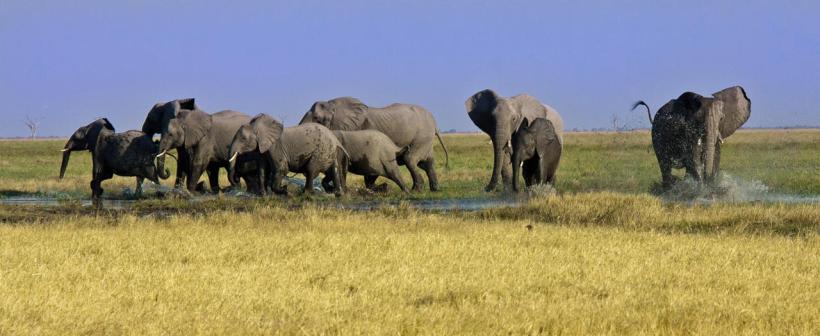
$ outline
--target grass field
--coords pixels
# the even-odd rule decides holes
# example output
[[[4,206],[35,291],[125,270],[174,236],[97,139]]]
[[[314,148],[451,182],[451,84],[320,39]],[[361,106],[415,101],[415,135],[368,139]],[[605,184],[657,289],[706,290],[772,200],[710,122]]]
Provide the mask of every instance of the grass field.
[[[628,133],[569,133],[556,187],[558,194],[530,198],[522,207],[474,211],[424,212],[405,204],[366,212],[334,209],[323,198],[314,202],[226,197],[194,203],[177,199],[141,201],[129,208],[97,210],[69,201],[50,207],[0,205],[0,334],[477,334],[819,334],[820,328],[820,208],[817,203],[670,203],[648,193],[659,176],[646,132]],[[767,186],[772,193],[809,196],[820,195],[820,132],[812,130],[739,132],[725,143],[722,168],[733,177]],[[57,181],[60,141],[0,141],[0,197],[49,196],[88,198],[89,156],[73,155],[66,180]],[[392,191],[381,199],[480,197],[510,197],[481,192],[491,170],[491,153],[484,135],[449,135],[444,138],[451,152],[450,170],[440,169],[443,192],[404,196]],[[120,177],[103,185],[108,196],[117,197],[133,180]],[[343,201],[355,201],[366,197],[354,192]]]

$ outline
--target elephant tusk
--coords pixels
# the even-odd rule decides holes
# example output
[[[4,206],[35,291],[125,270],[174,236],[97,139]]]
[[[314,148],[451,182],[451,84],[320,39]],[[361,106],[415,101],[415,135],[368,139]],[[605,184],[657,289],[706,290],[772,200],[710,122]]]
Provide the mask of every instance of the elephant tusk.
[[[63,149],[59,150],[62,152],[66,152],[70,150],[66,148],[67,149]]]
[[[159,158],[166,154],[167,150],[165,151],[163,151],[156,156],[156,158]]]
[[[234,162],[236,159],[238,155],[238,152],[236,152],[229,160],[229,162]]]

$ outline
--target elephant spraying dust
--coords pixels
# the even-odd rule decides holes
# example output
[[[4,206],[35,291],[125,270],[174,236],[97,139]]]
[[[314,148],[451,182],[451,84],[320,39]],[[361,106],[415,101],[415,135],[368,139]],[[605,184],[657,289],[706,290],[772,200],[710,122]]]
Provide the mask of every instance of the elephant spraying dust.
[[[134,130],[116,134],[112,124],[105,118],[101,118],[75,131],[62,149],[63,155],[59,178],[63,179],[68,164],[71,151],[87,150],[91,152],[92,160],[92,180],[90,184],[93,200],[98,201],[102,194],[101,182],[111,178],[115,175],[136,177],[136,196],[141,195],[143,179],[148,179],[159,185],[159,179],[166,179],[171,175],[164,165],[164,157],[157,158],[154,164],[155,158],[158,151],[158,146],[148,134]]]
[[[386,135],[394,144],[403,149],[402,153],[397,157],[399,165],[405,165],[410,172],[413,182],[412,191],[421,191],[424,182],[417,168],[424,170],[428,178],[430,191],[439,191],[439,186],[433,152],[433,142],[437,137],[445,153],[445,166],[449,166],[449,159],[446,147],[441,138],[432,114],[421,106],[409,104],[394,104],[381,108],[367,106],[358,99],[350,97],[342,97],[324,101],[316,101],[301,119],[300,124],[312,122],[321,124],[332,130],[352,131],[370,129],[379,131]]]
[[[513,135],[524,121],[530,124],[538,118],[545,118],[551,122],[558,140],[563,144],[563,120],[555,109],[543,104],[533,97],[526,94],[521,94],[510,98],[502,97],[492,90],[486,89],[475,94],[466,100],[465,106],[470,118],[477,127],[490,136],[493,148],[493,171],[489,182],[485,188],[486,191],[497,191],[499,179],[502,179],[504,187],[512,187],[512,166],[511,162],[512,146],[511,140]]]
[[[685,92],[676,99],[672,99],[660,108],[653,119],[648,105],[640,100],[633,105],[633,110],[642,105],[646,108],[652,127],[652,142],[661,173],[663,189],[669,189],[676,181],[672,173],[673,168],[685,168],[686,174],[699,181],[711,182],[718,176],[721,152],[721,144],[748,120],[751,110],[751,102],[743,88],[738,85],[716,92],[710,98],[691,92]]]

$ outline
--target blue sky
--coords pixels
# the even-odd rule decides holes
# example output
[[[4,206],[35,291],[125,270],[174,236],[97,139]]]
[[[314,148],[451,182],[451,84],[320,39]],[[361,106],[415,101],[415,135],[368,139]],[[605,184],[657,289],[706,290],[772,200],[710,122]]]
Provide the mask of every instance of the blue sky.
[[[198,1],[5,1],[0,7],[0,98],[3,102],[0,136],[26,136],[25,115],[42,119],[40,135],[66,135],[98,116],[107,116],[118,130],[139,129],[149,108],[158,101],[195,96],[202,109],[211,112],[232,108],[252,115],[265,112],[294,125],[314,101],[347,95],[358,97],[373,107],[396,102],[418,103],[433,112],[441,129],[476,130],[464,111],[464,99],[479,90],[490,87],[507,96],[527,92],[559,110],[568,129],[611,127],[615,117],[620,125],[647,127],[645,114],[627,110],[636,99],[645,99],[654,109],[687,89],[707,94],[732,85],[744,85],[754,103],[749,126],[820,125],[820,1],[360,1],[236,1],[223,3]]]

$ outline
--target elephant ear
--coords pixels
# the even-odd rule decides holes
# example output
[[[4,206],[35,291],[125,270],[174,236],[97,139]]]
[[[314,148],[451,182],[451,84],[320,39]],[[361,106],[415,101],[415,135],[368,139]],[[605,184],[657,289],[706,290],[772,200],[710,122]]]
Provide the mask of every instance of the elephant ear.
[[[368,106],[358,99],[351,97],[340,97],[328,101],[328,105],[330,108],[332,114],[332,118],[328,128],[335,130],[346,130],[348,131],[359,130],[366,119],[366,117]]]
[[[494,130],[495,122],[492,116],[493,110],[497,107],[500,98],[498,94],[492,90],[488,89],[485,89],[468,98],[465,103],[465,107],[468,113],[468,115],[475,125],[485,133],[492,135]]]
[[[178,113],[177,118],[179,120],[184,133],[184,144],[186,148],[192,147],[199,143],[210,131],[212,124],[212,117],[208,114],[202,111],[196,110],[183,110]]]
[[[731,135],[745,123],[750,117],[751,102],[743,88],[739,86],[735,86],[720,91],[713,94],[715,98],[723,103],[723,119],[720,124],[720,132],[722,137],[725,138]]]
[[[115,131],[115,129],[114,127],[107,118],[102,118],[98,120],[101,124],[101,128],[109,130],[113,132]]]
[[[195,98],[185,98],[183,99],[179,99],[174,102],[176,102],[177,112],[181,109],[190,110],[199,110],[199,109],[195,102]]]
[[[535,135],[536,143],[536,150],[544,148],[549,148],[549,144],[557,140],[556,131],[553,123],[547,119],[543,118],[538,118],[533,122],[531,127],[538,131],[538,134]],[[548,153],[539,153],[540,156],[543,157]]]
[[[266,114],[259,114],[252,119],[250,123],[258,140],[258,149],[260,153],[264,153],[270,150],[272,146],[280,141],[283,130],[283,124]]]

